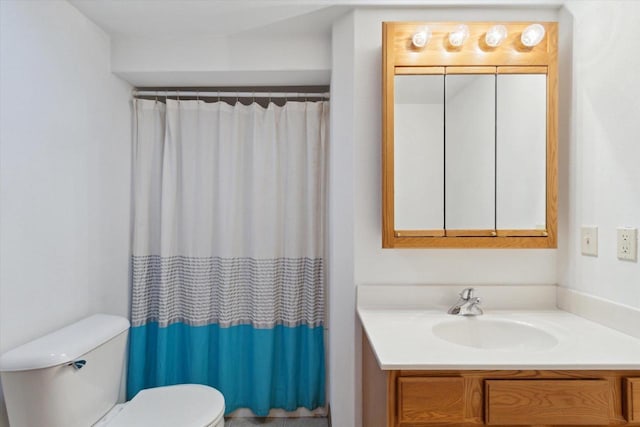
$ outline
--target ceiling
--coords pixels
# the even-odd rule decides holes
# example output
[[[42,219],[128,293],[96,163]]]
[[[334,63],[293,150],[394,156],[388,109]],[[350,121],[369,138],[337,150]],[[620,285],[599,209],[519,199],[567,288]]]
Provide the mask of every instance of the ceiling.
[[[220,36],[230,36],[247,33],[259,35],[330,33],[331,27],[336,18],[356,6],[363,7],[371,6],[384,7],[417,7],[504,6],[516,7],[557,6],[562,4],[565,0],[69,0],[76,8],[112,36],[131,37],[185,37],[197,35]]]
[[[216,36],[230,36],[247,33],[267,33],[271,35],[298,33],[330,33],[332,22],[351,8],[345,5],[340,6],[330,1],[317,2],[295,1],[243,0],[116,0],[69,0],[76,8],[112,36],[129,37],[162,37],[167,38],[199,35]]]

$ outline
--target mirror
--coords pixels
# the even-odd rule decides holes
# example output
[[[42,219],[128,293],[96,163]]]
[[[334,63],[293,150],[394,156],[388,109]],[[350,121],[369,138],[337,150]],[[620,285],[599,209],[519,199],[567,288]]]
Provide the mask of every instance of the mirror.
[[[495,230],[495,75],[483,74],[478,75],[470,74],[447,74],[445,80],[446,110],[444,126],[445,130],[445,230]]]
[[[442,235],[493,235],[495,230],[544,230],[546,226],[546,77],[542,74],[449,74],[445,75],[400,75],[395,77],[394,177],[395,189],[395,230],[431,230],[430,234],[443,229]]]
[[[496,141],[496,223],[498,229],[516,230],[521,229],[546,229],[546,127],[546,74],[501,74],[497,76],[496,89]]]
[[[460,45],[452,46],[448,37],[461,23],[383,22],[382,247],[388,248],[556,248],[557,241],[557,23],[540,23],[545,29],[545,36],[534,45],[523,45],[521,34],[533,24],[529,22],[503,23],[508,35],[495,46],[488,46],[485,35],[497,23],[489,22],[466,23],[470,34]],[[429,28],[430,37],[418,44],[413,37],[425,32]]]
[[[396,189],[394,193],[396,210],[395,221],[395,228],[402,230],[429,230],[444,229],[444,165],[442,161],[444,154],[444,96],[443,91],[444,75],[400,75],[395,77],[395,133],[394,156],[398,167],[394,168]]]

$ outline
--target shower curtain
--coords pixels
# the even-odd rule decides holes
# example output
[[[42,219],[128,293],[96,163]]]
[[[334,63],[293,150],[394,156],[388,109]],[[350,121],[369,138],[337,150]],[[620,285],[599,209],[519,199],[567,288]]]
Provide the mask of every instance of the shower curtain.
[[[288,102],[281,107],[271,103],[266,109],[255,103],[250,105],[167,100],[166,105],[158,101],[134,99],[135,129],[134,166],[134,207],[130,346],[127,388],[128,399],[144,388],[181,383],[198,383],[214,386],[225,395],[227,413],[239,408],[249,408],[262,417],[272,408],[291,410],[301,407],[312,409],[325,405],[324,306],[325,163],[327,144],[328,102]]]

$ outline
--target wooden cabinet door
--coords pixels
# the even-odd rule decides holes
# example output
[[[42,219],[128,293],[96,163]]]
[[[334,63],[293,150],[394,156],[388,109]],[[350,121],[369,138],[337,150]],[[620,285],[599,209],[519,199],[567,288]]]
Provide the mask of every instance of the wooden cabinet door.
[[[399,377],[398,382],[397,394],[398,402],[398,419],[399,425],[415,423],[425,424],[455,422],[462,422],[464,417],[464,379],[460,377]]]
[[[625,378],[626,388],[626,418],[630,423],[635,424],[640,424],[640,378]]]
[[[485,421],[487,425],[529,425],[534,424],[557,425],[608,425],[613,414],[612,391],[608,380],[537,380],[485,380]]]

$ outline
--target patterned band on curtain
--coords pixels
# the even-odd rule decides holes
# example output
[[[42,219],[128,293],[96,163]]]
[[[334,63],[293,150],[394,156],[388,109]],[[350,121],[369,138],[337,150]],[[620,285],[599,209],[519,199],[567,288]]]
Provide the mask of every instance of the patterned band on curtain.
[[[262,417],[274,407],[292,411],[300,407],[314,409],[325,405],[324,304],[325,167],[328,102],[288,102],[284,107],[217,103],[167,100],[167,104],[135,99],[134,206],[133,272],[129,366],[127,386],[128,399],[144,388],[181,383],[198,383],[214,386],[225,395],[227,413],[239,408],[249,408]]]

